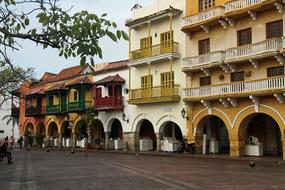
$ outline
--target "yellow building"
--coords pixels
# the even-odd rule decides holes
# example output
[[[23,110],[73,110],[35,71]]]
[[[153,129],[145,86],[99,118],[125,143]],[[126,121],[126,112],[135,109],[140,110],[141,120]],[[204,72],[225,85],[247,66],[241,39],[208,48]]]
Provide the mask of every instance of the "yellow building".
[[[198,152],[209,153],[228,153],[232,156],[250,155],[254,156],[271,155],[282,155],[285,160],[285,94],[284,57],[285,40],[284,35],[284,7],[282,1],[268,0],[235,0],[231,1],[219,0],[186,0],[186,15],[182,29],[187,36],[186,45],[186,54],[182,70],[187,74],[187,86],[184,90],[185,96],[184,100],[187,107],[187,114],[190,119],[187,123],[188,131],[188,139],[195,142]]]

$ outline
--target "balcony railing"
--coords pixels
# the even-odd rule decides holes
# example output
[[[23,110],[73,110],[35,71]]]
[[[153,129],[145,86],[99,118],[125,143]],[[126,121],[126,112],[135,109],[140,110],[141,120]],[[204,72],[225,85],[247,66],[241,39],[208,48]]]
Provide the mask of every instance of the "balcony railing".
[[[68,107],[68,112],[75,111],[83,111],[89,108],[92,108],[93,107],[93,103],[92,101],[88,101],[82,102],[84,101],[80,101],[76,102],[69,102]]]
[[[223,62],[225,58],[225,52],[223,51],[217,51],[215,52],[211,52],[197,56],[186,58],[185,57],[184,67],[185,69],[189,68],[196,67],[208,64],[215,63]]]
[[[206,21],[207,20],[212,19],[216,17],[222,16],[224,13],[224,7],[221,7],[217,6],[201,12],[195,15],[194,15],[187,17],[184,18],[184,26],[194,25],[195,24]]]
[[[241,10],[249,7],[252,6],[256,5],[263,2],[265,0],[235,0],[225,3],[225,13],[228,13],[229,12]]]
[[[171,85],[167,86],[158,86],[149,88],[145,88],[135,89],[130,90],[130,98],[129,103],[134,104],[154,103],[159,102],[179,101],[180,98],[179,93],[180,86],[178,85]]]
[[[42,106],[40,107],[27,107],[25,110],[25,115],[28,116],[37,116],[46,114],[46,107]]]
[[[11,110],[11,116],[14,117],[19,117],[20,112],[20,108],[18,107],[12,107]]]
[[[263,92],[268,93],[269,91],[276,90],[284,90],[285,86],[285,77],[276,77],[272,78],[268,78],[259,80],[249,81],[238,82],[227,84],[208,86],[203,87],[193,88],[184,89],[185,95],[187,97],[195,98],[196,97],[216,96],[227,95],[233,95],[235,94],[240,95],[248,93],[256,93],[260,94],[260,92]]]
[[[60,105],[48,105],[46,108],[46,113],[49,114],[56,114],[60,113]]]
[[[170,42],[170,41],[162,44],[156,45],[150,47],[137,50],[131,52],[130,55],[130,59],[133,60],[141,59],[154,56],[161,55],[169,53],[178,53],[178,48],[179,44],[176,42]]]
[[[123,97],[121,96],[112,96],[110,97],[103,97],[99,98],[97,97],[95,101],[96,101],[96,107],[98,110],[109,109],[119,109],[123,108]]]
[[[264,41],[252,44],[245,45],[232,48],[228,49],[226,49],[226,60],[237,59],[244,57],[248,57],[271,52],[278,51],[281,49],[282,45],[282,38],[271,38],[273,39],[268,39]]]

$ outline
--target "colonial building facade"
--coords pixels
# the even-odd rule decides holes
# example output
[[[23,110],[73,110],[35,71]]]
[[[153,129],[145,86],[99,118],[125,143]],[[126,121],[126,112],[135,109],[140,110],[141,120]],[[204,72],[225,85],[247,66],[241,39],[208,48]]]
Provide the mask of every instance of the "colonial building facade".
[[[257,156],[264,155],[282,155],[285,160],[285,141],[284,137],[285,127],[285,104],[284,89],[285,85],[284,68],[284,19],[283,2],[267,0],[240,0],[226,1],[204,0],[186,0],[186,15],[182,29],[187,36],[183,70],[187,75],[187,87],[184,91],[185,96],[184,100],[188,108],[187,112],[190,119],[187,124],[188,130],[188,139],[195,142],[199,153],[217,152],[228,153],[232,156],[253,155]]]
[[[131,133],[126,136],[132,143],[133,149],[142,151],[149,150],[159,150],[172,151],[177,148],[178,141],[187,136],[186,121],[180,114],[184,106],[183,99],[182,90],[185,86],[185,74],[181,71],[182,65],[182,57],[184,57],[185,47],[185,36],[181,30],[183,23],[183,10],[185,6],[184,1],[157,0],[154,4],[143,7],[136,5],[133,9],[133,19],[127,20],[126,24],[129,28],[129,68],[129,104],[134,105],[131,110],[133,118],[130,121]]]

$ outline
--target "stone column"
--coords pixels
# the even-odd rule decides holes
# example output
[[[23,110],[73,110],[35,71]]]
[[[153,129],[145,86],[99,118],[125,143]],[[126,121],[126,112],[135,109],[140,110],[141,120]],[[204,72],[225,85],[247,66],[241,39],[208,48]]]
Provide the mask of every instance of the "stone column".
[[[76,146],[76,133],[72,133],[72,145],[74,149]]]
[[[109,142],[110,132],[105,132],[105,150],[109,150]]]
[[[140,138],[138,138],[138,134],[133,132],[128,132],[130,133],[123,133],[123,137],[124,141],[127,145],[126,150],[131,151],[139,150],[139,142],[135,142]]]
[[[91,148],[92,139],[91,132],[91,128],[90,125],[87,129],[87,133],[88,137],[87,142],[87,147],[85,148]]]
[[[283,154],[283,160],[285,160],[285,139],[283,139],[282,141],[282,145],[283,149],[282,147],[283,152],[282,150]]]
[[[194,136],[195,142],[195,152],[199,154],[203,153],[202,152],[203,142],[203,135],[200,135],[196,134],[195,138]]]
[[[62,133],[59,133],[58,139],[59,137],[58,142],[58,148],[62,148]]]
[[[36,134],[32,134],[32,138],[33,142],[32,141],[32,146],[37,146],[36,138]]]
[[[159,152],[161,151],[161,134],[160,133],[156,133],[156,137],[157,145],[156,151]]]

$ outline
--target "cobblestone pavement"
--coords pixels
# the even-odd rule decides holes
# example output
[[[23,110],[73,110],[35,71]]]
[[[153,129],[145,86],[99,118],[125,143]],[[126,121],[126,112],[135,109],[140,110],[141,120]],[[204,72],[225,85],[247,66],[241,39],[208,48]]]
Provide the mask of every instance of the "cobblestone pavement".
[[[189,157],[171,157],[152,155],[124,154],[120,154],[96,152],[76,152],[72,154],[68,151],[64,151],[52,150],[48,153],[43,150],[34,150],[28,151],[15,149],[13,153],[14,164],[9,165],[4,162],[0,162],[0,190],[15,190],[54,189],[58,190],[79,189],[102,189],[106,190],[111,189],[119,189],[128,190],[139,189],[143,190],[152,189],[161,190],[167,189],[171,190],[182,189],[235,189],[244,190],[248,189],[252,190],[271,189],[285,189],[285,165],[273,163],[257,163],[255,168],[248,167],[248,161],[224,160],[202,158],[204,159]]]

